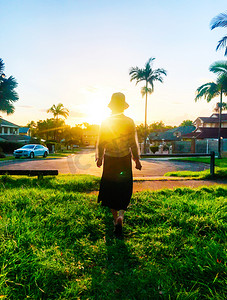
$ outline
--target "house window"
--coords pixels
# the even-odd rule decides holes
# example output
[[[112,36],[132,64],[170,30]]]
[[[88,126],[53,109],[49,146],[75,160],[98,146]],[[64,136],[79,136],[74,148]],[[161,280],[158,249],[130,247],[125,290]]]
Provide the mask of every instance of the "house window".
[[[14,134],[14,128],[10,128],[10,134]]]
[[[8,128],[6,127],[4,127],[4,134],[8,134]]]

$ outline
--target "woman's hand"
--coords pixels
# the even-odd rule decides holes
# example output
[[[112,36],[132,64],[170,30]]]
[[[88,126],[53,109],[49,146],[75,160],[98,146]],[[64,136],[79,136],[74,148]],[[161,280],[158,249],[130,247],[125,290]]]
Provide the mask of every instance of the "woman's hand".
[[[98,159],[100,158],[96,159],[96,164],[98,168],[99,166],[99,169],[102,165],[102,159]]]
[[[142,166],[139,159],[136,159],[135,162],[136,166],[135,167],[136,169],[141,170],[142,168]]]

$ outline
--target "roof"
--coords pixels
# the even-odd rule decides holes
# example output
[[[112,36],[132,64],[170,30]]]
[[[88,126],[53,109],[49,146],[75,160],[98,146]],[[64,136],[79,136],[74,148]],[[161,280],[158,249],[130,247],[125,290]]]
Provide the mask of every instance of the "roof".
[[[203,127],[199,127],[192,132],[184,135],[183,138],[191,138],[202,139],[206,139],[210,138],[217,139],[218,137],[218,132],[219,128]],[[227,128],[221,128],[221,137],[226,138],[227,138]]]
[[[195,130],[196,127],[194,126],[182,126],[168,130],[164,132],[151,133],[149,136],[150,139],[153,140],[169,140],[167,141],[174,140],[181,140],[182,136],[191,132]]]
[[[200,119],[202,122],[207,123],[218,123],[219,121],[219,114],[213,114],[209,117],[198,117],[195,121],[195,123],[197,119]],[[222,121],[227,121],[227,114],[222,114]]]
[[[26,141],[26,142],[30,141],[31,137],[30,137],[26,135],[0,135],[0,139],[3,140],[10,142],[22,142]]]
[[[21,127],[15,124],[5,120],[1,118],[0,119],[0,127],[3,126],[14,127],[18,128]]]
[[[26,133],[26,135],[29,130],[29,127],[20,127],[19,129],[19,133]]]

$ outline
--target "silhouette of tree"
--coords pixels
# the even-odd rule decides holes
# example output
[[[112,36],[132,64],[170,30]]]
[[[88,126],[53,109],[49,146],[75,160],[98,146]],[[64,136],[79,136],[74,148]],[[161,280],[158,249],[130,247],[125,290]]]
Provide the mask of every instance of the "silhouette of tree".
[[[3,73],[4,69],[4,64],[2,59],[0,57],[0,111],[10,114],[14,113],[15,109],[14,106],[14,102],[15,102],[20,98],[15,90],[16,86],[17,88],[17,83],[14,77],[10,76],[11,77],[6,78],[5,74]]]
[[[227,27],[227,13],[222,13],[218,15],[211,20],[211,26],[210,24],[211,30],[212,30],[218,27]],[[217,45],[216,50],[223,48],[225,48],[225,52],[224,54],[226,57],[227,53],[227,36],[225,36],[220,40],[219,41]]]
[[[141,69],[137,67],[132,67],[129,72],[129,75],[131,75],[131,77],[130,81],[136,80],[136,85],[140,82],[145,81],[145,86],[142,88],[141,93],[146,96],[145,101],[145,128],[144,145],[144,149],[146,153],[146,148],[147,128],[147,95],[152,93],[154,90],[154,82],[156,81],[163,82],[163,77],[161,76],[165,75],[166,77],[167,73],[166,70],[162,69],[152,69],[152,62],[156,59],[154,58],[150,58],[146,63],[144,68]],[[149,84],[151,87],[150,89],[148,86]]]

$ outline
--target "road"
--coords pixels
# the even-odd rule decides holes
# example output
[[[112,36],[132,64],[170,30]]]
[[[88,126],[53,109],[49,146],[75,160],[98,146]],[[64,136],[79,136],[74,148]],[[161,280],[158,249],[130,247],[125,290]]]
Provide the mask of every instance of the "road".
[[[97,168],[95,162],[95,154],[94,150],[90,149],[85,149],[80,152],[74,155],[70,155],[69,157],[56,159],[52,158],[40,159],[21,159],[9,161],[0,161],[0,169],[11,169],[18,170],[22,169],[37,170],[46,170],[50,169],[54,170],[58,170],[60,174],[88,174],[92,175],[101,176],[102,172],[102,168]],[[134,177],[156,177],[162,176],[166,173],[172,171],[180,171],[184,170],[195,171],[201,171],[209,168],[209,165],[201,163],[196,163],[168,160],[165,158],[154,158],[150,159],[142,159],[142,170],[140,171],[135,169],[133,161],[133,173]]]

